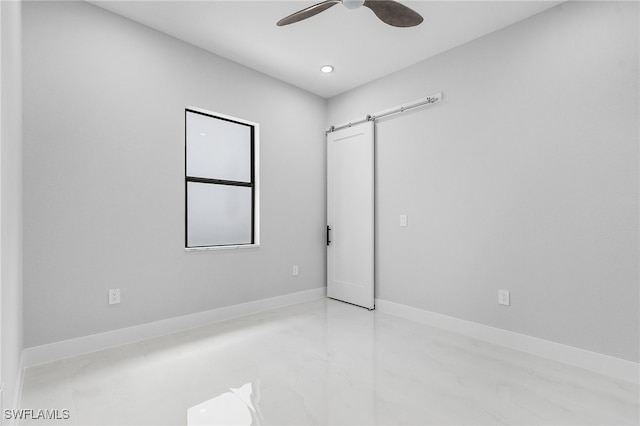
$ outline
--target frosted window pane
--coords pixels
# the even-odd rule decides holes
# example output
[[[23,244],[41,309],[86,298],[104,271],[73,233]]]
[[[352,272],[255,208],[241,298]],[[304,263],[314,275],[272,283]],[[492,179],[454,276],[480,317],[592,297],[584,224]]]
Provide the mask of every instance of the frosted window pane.
[[[188,182],[187,212],[188,216],[187,247],[247,244],[252,244],[252,188],[246,187]]]
[[[196,113],[187,112],[186,126],[187,130],[187,176],[234,181],[251,182],[251,126],[244,125]]]

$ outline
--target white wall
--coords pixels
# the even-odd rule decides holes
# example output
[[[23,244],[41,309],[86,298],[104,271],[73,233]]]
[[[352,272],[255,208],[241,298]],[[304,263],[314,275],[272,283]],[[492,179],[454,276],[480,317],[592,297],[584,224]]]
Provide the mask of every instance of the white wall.
[[[634,2],[568,2],[531,18],[330,100],[328,125],[341,123],[441,91],[446,99],[438,105],[378,122],[378,161],[377,225],[378,277],[376,297],[632,361],[639,362],[639,304],[638,239],[639,43],[638,4]],[[497,289],[511,290],[512,306],[497,305]],[[408,213],[409,228],[399,228],[399,214]]]
[[[1,405],[6,409],[12,407],[17,396],[20,363],[23,347],[22,271],[22,148],[21,89],[21,3],[12,1],[0,1],[0,39],[1,43],[0,74],[1,111],[0,126],[1,131],[0,162],[0,298],[1,327],[0,376],[4,386],[4,397]]]
[[[27,2],[24,6],[24,24],[25,312],[25,340],[28,347],[324,286],[324,236],[325,214],[324,126],[326,122],[326,100],[216,56],[84,2]],[[199,107],[260,123],[261,136],[261,248],[232,251],[184,252],[184,107]],[[121,288],[122,304],[107,305],[107,288]],[[293,264],[300,266],[300,277],[291,277]]]

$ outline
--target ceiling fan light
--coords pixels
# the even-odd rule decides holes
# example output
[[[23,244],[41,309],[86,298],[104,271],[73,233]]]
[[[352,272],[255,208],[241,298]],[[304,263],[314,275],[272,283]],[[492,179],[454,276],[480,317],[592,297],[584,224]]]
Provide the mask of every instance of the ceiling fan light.
[[[347,8],[350,9],[355,9],[359,8],[364,4],[364,0],[342,0],[343,5]]]
[[[325,65],[321,67],[321,72],[326,73],[330,73],[334,71],[334,67],[330,65]]]

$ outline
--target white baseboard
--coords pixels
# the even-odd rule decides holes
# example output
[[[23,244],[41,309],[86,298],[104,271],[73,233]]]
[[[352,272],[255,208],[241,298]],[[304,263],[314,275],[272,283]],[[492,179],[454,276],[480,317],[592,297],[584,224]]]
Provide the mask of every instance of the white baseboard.
[[[640,364],[598,353],[546,340],[444,315],[376,298],[376,309],[380,311],[446,330],[462,334],[470,337],[556,361],[585,369],[617,379],[640,384]]]
[[[161,336],[209,324],[321,298],[326,296],[326,286],[315,289],[239,304],[127,328],[101,333],[25,349],[22,357],[14,395],[13,408],[19,408],[25,369],[32,366]],[[640,364],[606,355],[489,326],[436,313],[381,299],[376,299],[376,309],[380,311],[506,347],[585,369],[617,379],[640,384]]]
[[[235,318],[321,298],[326,296],[326,287],[320,288],[254,301],[244,303],[150,323],[62,341],[34,347],[26,348],[23,353],[24,367],[29,367],[122,345],[140,341]]]

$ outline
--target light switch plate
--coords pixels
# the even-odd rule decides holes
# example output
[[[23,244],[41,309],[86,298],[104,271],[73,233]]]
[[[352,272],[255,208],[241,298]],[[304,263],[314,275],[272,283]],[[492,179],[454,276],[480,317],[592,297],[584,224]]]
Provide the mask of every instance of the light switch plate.
[[[401,216],[400,214],[400,227],[407,227],[408,225],[408,219],[406,214],[402,214]]]

